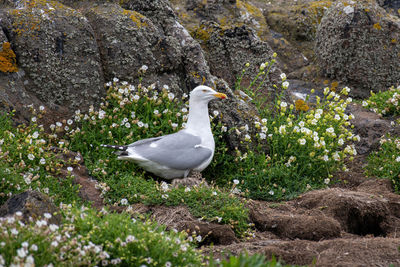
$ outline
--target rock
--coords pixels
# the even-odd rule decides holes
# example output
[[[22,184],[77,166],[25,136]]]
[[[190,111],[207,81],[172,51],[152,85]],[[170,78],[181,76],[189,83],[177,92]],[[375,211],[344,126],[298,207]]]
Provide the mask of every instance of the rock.
[[[377,3],[382,7],[388,12],[393,15],[396,16],[400,17],[400,11],[399,13],[400,7],[400,1],[396,0],[377,0]]]
[[[323,17],[317,31],[315,47],[315,51],[317,58],[317,63],[323,75],[327,77],[341,81],[355,88],[352,92],[353,95],[359,97],[368,97],[370,90],[377,91],[386,89],[393,85],[396,85],[400,79],[400,62],[399,58],[400,52],[400,19],[390,15],[374,1],[365,1],[338,1],[333,4]]]
[[[314,41],[317,28],[326,10],[332,5],[332,1],[316,1],[300,0],[290,4],[286,1],[279,0],[271,3],[266,7],[264,12],[268,25],[275,31],[282,33],[288,40],[304,42],[305,41]]]
[[[390,214],[388,199],[382,196],[361,192],[357,192],[335,188],[333,189],[319,190],[310,192],[305,194],[300,198],[296,200],[295,206],[310,209],[314,209],[318,208],[322,210],[325,215],[333,217],[340,223],[342,228],[347,232],[359,235],[363,235],[372,234],[376,236],[385,236],[388,230],[387,227]]]
[[[141,74],[138,72],[142,65],[148,66],[147,75],[151,75],[160,74],[168,72],[176,72],[170,77],[176,79],[171,82],[176,84],[180,78],[177,74],[177,70],[182,64],[182,52],[181,47],[174,39],[166,37],[154,23],[145,16],[136,11],[124,9],[117,4],[105,3],[106,4],[95,5],[85,12],[87,17],[92,25],[97,37],[104,70],[105,79],[109,81],[116,77],[133,83],[136,82]],[[143,76],[147,84],[148,82],[145,75]]]
[[[209,63],[211,72],[218,77],[222,78],[233,86],[237,80],[241,75],[246,63],[250,63],[250,68],[246,71],[252,75],[243,78],[242,83],[244,87],[248,86],[258,72],[261,64],[271,60],[273,52],[268,43],[261,40],[259,38],[251,29],[246,26],[227,28],[229,27],[222,28],[217,25],[212,25],[208,26],[205,26],[210,33],[209,39],[205,43],[207,54],[207,62]],[[276,65],[273,65],[270,74],[276,78],[281,72]],[[261,82],[262,78],[261,76],[257,82]]]
[[[22,212],[23,216],[23,221],[28,222],[31,217],[34,221],[40,218],[46,213],[53,215],[47,222],[54,224],[60,224],[62,219],[58,209],[49,198],[49,197],[39,192],[35,191],[27,191],[13,196],[4,203],[0,208],[0,217],[4,217],[8,215],[12,215],[18,211]]]
[[[351,122],[354,126],[354,134],[360,136],[360,141],[355,143],[356,147],[357,153],[361,154],[365,154],[378,147],[381,137],[385,135],[393,130],[391,125],[389,121],[382,119],[382,117],[375,113],[367,110],[363,108],[360,105],[352,104],[348,106],[349,112],[353,114],[355,118]]]
[[[93,31],[86,18],[79,12],[56,2],[23,1],[19,3],[19,8],[10,8],[3,10],[0,15],[2,27],[17,56],[19,66],[24,89],[18,89],[24,92],[20,97],[24,98],[37,97],[43,105],[53,110],[71,114],[75,109],[87,110],[89,106],[98,102],[105,92],[103,88],[103,77],[98,49]],[[9,87],[6,94],[12,94],[13,89]]]

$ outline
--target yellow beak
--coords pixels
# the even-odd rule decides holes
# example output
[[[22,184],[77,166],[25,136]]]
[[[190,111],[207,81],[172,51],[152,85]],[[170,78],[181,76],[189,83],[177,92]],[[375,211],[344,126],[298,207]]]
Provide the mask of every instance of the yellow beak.
[[[227,98],[226,94],[222,93],[217,93],[213,95],[218,98],[225,99]]]

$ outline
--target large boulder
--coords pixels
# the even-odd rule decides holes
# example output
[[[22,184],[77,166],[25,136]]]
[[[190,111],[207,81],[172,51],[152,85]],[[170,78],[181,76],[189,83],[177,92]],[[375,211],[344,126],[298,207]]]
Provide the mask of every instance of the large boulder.
[[[400,19],[389,14],[374,1],[336,1],[325,14],[318,28],[316,37],[315,50],[318,61],[318,65],[323,75],[333,79],[336,79],[354,87],[353,94],[360,97],[368,97],[370,90],[376,91],[384,90],[398,83],[400,79]]]
[[[24,88],[13,89],[14,84],[6,86],[5,90],[7,95],[20,91],[19,98],[36,98],[45,106],[63,113],[70,113],[77,109],[85,110],[92,104],[97,103],[104,94],[102,68],[94,33],[87,19],[78,11],[56,2],[38,1],[20,1],[16,7],[3,9],[0,15],[0,24],[17,57],[18,66],[20,70],[18,77],[11,77],[19,82],[18,87],[23,86]]]

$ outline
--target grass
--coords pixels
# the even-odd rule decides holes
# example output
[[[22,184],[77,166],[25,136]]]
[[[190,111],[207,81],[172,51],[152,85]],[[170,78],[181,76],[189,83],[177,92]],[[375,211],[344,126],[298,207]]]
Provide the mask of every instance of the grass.
[[[370,153],[368,157],[368,164],[365,168],[367,176],[373,176],[388,179],[392,182],[395,192],[400,193],[400,137],[392,137],[389,135],[387,135],[382,138],[380,142],[380,146],[378,150]]]
[[[14,127],[11,119],[13,115],[0,114],[0,172],[1,176],[0,191],[0,204],[4,203],[8,198],[15,194],[28,190],[37,190],[48,194],[57,204],[61,202],[81,202],[77,194],[79,187],[72,183],[73,177],[61,177],[60,174],[66,163],[56,158],[54,154],[50,152],[50,144],[45,135],[43,127],[36,123],[37,118],[34,114],[33,120],[29,126],[21,125]]]
[[[8,266],[13,264],[30,266],[52,264],[56,266],[93,266],[100,265],[138,266],[142,265],[151,266],[201,266],[203,257],[195,250],[195,243],[189,241],[187,236],[184,232],[166,231],[165,227],[147,220],[132,219],[128,213],[121,214],[109,213],[105,210],[99,212],[83,206],[78,208],[67,205],[61,205],[64,222],[59,226],[47,223],[50,214],[36,221],[25,223],[21,223],[21,218],[17,213],[12,217],[0,218],[0,266]]]
[[[368,164],[365,169],[367,175],[391,180],[395,191],[400,194],[400,138],[396,136],[392,136],[388,134],[381,138],[380,142],[380,146],[377,151],[371,152],[368,158]],[[362,105],[382,116],[395,118],[400,114],[400,110],[398,101],[400,98],[400,85],[396,89],[393,85],[389,90],[376,93],[371,92],[370,98],[362,102]],[[392,125],[394,125],[395,121],[392,121]],[[396,123],[400,123],[398,119]]]

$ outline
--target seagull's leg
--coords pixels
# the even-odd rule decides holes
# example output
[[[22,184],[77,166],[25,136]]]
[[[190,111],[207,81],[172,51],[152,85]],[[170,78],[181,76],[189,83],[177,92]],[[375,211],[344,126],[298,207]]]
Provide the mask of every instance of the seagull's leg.
[[[188,177],[182,178],[173,179],[171,184],[172,184],[173,187],[178,187],[181,185],[187,187],[191,187],[198,186],[202,185],[208,187],[208,183],[203,178],[200,172],[194,171],[190,171]]]

